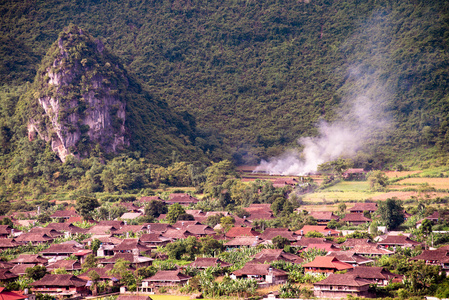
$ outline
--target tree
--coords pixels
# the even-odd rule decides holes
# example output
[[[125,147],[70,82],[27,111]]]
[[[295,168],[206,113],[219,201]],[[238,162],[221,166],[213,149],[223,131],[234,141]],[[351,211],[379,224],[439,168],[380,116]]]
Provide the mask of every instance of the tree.
[[[94,270],[91,270],[88,274],[88,276],[92,282],[91,289],[91,290],[96,292],[97,284],[100,279],[100,275]]]
[[[428,219],[424,219],[421,224],[420,228],[419,229],[420,233],[426,236],[430,234],[432,231],[432,221]]]
[[[388,185],[388,178],[384,172],[380,171],[374,171],[368,176],[368,181],[370,185],[370,189],[374,191],[383,191]]]
[[[99,207],[100,205],[97,199],[95,198],[83,196],[77,199],[76,206],[76,211],[85,219],[90,219],[92,218],[92,214],[95,208]]]
[[[44,224],[48,222],[52,222],[50,221],[52,220],[49,215],[50,214],[42,213],[38,215],[37,220],[39,223]]]
[[[86,258],[82,266],[82,267],[87,269],[92,268],[93,268],[97,267],[98,261],[97,257],[92,254],[88,254]]]
[[[166,214],[168,211],[167,205],[162,201],[156,200],[151,200],[145,208],[145,215],[150,216],[157,218],[162,214]]]
[[[47,271],[46,267],[38,265],[35,266],[30,268],[27,268],[26,271],[26,276],[31,279],[35,280],[39,280],[45,276],[46,273],[47,275]]]
[[[236,177],[235,169],[230,160],[224,160],[217,163],[214,163],[205,170],[205,174],[206,178],[204,185],[204,192],[207,193],[212,194],[217,197],[219,195],[214,195],[218,190],[214,189],[214,188],[223,184],[227,179],[231,178]]]
[[[290,245],[290,241],[286,238],[279,235],[272,239],[272,242],[275,248],[278,249],[284,249],[285,246]]]
[[[347,207],[345,203],[343,203],[343,202],[339,204],[338,207],[340,213],[343,214],[346,210]]]
[[[171,224],[175,224],[178,219],[180,215],[185,214],[185,210],[179,203],[175,203],[168,207],[168,212],[166,218]]]
[[[101,244],[101,241],[98,239],[93,239],[91,245],[91,249],[94,255],[96,254]]]
[[[404,222],[405,218],[404,216],[404,212],[401,201],[394,198],[390,198],[385,201],[379,202],[378,207],[378,213],[380,216],[380,218],[388,229],[394,229]]]
[[[311,231],[307,232],[305,236],[308,237],[312,237],[321,238],[325,236],[321,233],[316,231]]]

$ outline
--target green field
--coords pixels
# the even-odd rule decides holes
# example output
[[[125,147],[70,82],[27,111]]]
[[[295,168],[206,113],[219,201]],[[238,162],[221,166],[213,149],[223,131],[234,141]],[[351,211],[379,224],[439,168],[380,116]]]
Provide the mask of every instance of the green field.
[[[322,203],[334,201],[342,201],[344,202],[354,200],[358,201],[362,201],[370,198],[375,196],[383,194],[382,192],[369,192],[369,183],[366,181],[342,181],[342,182],[318,192],[308,194],[304,196],[304,201],[311,202],[318,202]]]

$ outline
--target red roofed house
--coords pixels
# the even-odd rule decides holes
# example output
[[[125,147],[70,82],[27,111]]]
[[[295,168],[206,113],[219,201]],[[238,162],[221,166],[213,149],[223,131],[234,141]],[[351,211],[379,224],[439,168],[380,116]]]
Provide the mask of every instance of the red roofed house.
[[[12,227],[8,225],[0,225],[0,238],[8,238],[11,233],[12,229]]]
[[[24,295],[22,291],[9,291],[5,290],[5,287],[0,287],[0,299],[5,300],[15,300],[26,299],[30,296],[28,295]]]
[[[56,211],[50,216],[51,218],[64,219],[68,219],[71,217],[80,217],[79,214],[77,214],[75,210],[63,210],[61,211]]]
[[[32,286],[31,290],[35,293],[39,293],[46,294],[57,297],[82,297],[88,295],[90,290],[86,287],[87,281],[70,274],[46,274],[43,278],[30,284]]]
[[[364,180],[366,176],[367,172],[362,168],[351,168],[347,170],[342,174],[344,179],[347,180]]]
[[[316,220],[318,225],[327,225],[331,220],[335,220],[338,221],[339,219],[340,218],[332,213],[334,212],[326,211],[312,211],[308,213],[311,216]]]
[[[320,299],[327,298],[342,298],[346,299],[349,294],[355,297],[371,297],[370,293],[368,292],[370,281],[361,278],[356,275],[344,274],[330,274],[327,278],[321,281],[314,283],[314,296]]]
[[[191,263],[187,266],[194,267],[202,269],[205,269],[209,267],[220,266],[221,268],[228,267],[232,266],[232,264],[225,262],[217,258],[203,258],[197,257],[194,262]]]
[[[282,284],[287,282],[288,277],[288,273],[282,270],[272,268],[270,264],[261,264],[247,263],[244,267],[238,270],[234,271],[230,277],[233,279],[240,278],[247,278],[254,279],[259,282],[263,282],[271,284]]]
[[[332,256],[316,256],[314,260],[310,262],[303,265],[304,268],[304,272],[309,273],[315,274],[320,273],[333,273],[337,271],[348,270],[354,268],[352,265],[342,262]]]
[[[268,228],[264,230],[264,232],[259,236],[264,240],[271,240],[277,236],[281,236],[288,239],[291,243],[297,240],[297,235],[293,232],[292,232],[287,228]]]
[[[182,285],[186,284],[191,277],[183,274],[179,270],[171,271],[164,271],[160,270],[154,275],[148,278],[142,280],[142,284],[140,288],[141,292],[152,292],[154,288],[164,286],[173,286]]]
[[[345,216],[341,221],[346,223],[346,222],[351,224],[354,225],[359,225],[367,223],[372,221],[371,219],[367,218],[361,213],[348,213],[350,214],[346,214]]]
[[[187,206],[191,204],[195,204],[199,202],[200,201],[196,198],[191,196],[191,195],[183,193],[173,193],[169,195],[169,199],[164,202],[167,204],[169,204],[178,203],[182,205],[186,205]]]
[[[377,244],[384,247],[394,247],[409,248],[413,248],[416,246],[421,245],[421,243],[412,240],[405,236],[398,235],[398,236],[389,235],[383,240],[378,242]]]
[[[225,235],[226,237],[233,238],[240,236],[258,236],[261,234],[250,227],[232,227]]]
[[[349,209],[348,208],[349,212],[354,213],[363,213],[364,211],[368,211],[369,213],[373,213],[377,211],[378,207],[377,208],[377,203],[355,203],[355,205]]]
[[[339,235],[339,231],[327,228],[327,226],[319,225],[304,225],[302,229],[296,231],[295,233],[301,236],[305,236],[308,232],[318,232],[324,235],[325,236],[337,236]]]
[[[394,274],[386,270],[382,267],[357,266],[353,269],[348,271],[346,274],[356,275],[361,278],[369,281],[373,284],[377,284],[379,286],[386,286],[392,281],[399,282],[403,280],[401,275]]]

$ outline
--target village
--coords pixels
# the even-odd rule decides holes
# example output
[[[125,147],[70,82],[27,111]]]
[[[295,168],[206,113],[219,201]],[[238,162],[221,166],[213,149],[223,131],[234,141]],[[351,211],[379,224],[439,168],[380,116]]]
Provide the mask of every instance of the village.
[[[191,298],[295,298],[299,299],[363,297],[376,298],[420,298],[427,295],[447,295],[449,291],[445,275],[449,272],[449,241],[447,232],[434,230],[448,225],[449,213],[445,205],[436,207],[422,200],[416,208],[412,205],[405,209],[402,201],[395,198],[378,201],[343,203],[334,206],[335,210],[325,210],[312,206],[290,205],[295,193],[306,194],[308,189],[305,178],[260,176],[248,173],[241,181],[256,181],[264,187],[256,192],[261,200],[269,189],[271,199],[229,211],[208,209],[203,200],[190,193],[180,192],[136,198],[128,197],[112,202],[99,203],[95,198],[81,197],[75,201],[42,203],[25,211],[18,211],[1,217],[0,233],[1,263],[0,269],[1,295],[4,299],[72,299],[118,297],[122,299],[152,299],[158,295],[187,295]],[[341,180],[363,180],[366,172],[355,170],[341,174]],[[403,224],[411,220],[413,224],[404,230]]]

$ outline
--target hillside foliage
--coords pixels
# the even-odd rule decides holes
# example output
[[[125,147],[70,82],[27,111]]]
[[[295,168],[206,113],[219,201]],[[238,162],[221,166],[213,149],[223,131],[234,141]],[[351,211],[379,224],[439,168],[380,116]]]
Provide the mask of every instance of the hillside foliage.
[[[25,138],[26,133],[16,111],[19,97],[31,89],[32,82],[41,61],[63,28],[73,23],[104,42],[106,48],[119,57],[132,76],[130,89],[138,95],[129,107],[135,117],[129,125],[136,128],[134,150],[155,161],[160,155],[146,156],[154,151],[190,160],[197,159],[189,150],[176,154],[179,143],[171,140],[172,147],[165,147],[161,140],[171,139],[166,133],[174,133],[207,154],[211,160],[232,159],[236,164],[250,163],[282,153],[287,148],[297,145],[297,138],[317,134],[316,124],[321,120],[333,121],[342,117],[354,117],[349,102],[359,96],[370,97],[388,121],[388,126],[366,140],[367,147],[355,163],[360,165],[374,160],[381,162],[377,166],[398,158],[398,153],[421,147],[437,149],[437,155],[443,155],[449,149],[449,101],[447,90],[449,86],[449,4],[445,1],[390,1],[275,0],[265,1],[239,0],[187,1],[179,0],[93,1],[89,0],[65,1],[5,1],[1,2],[0,80],[3,85],[0,94],[0,134],[1,168],[25,173],[47,168],[55,158],[48,150],[35,153],[29,149],[46,149],[40,142],[29,143]],[[182,122],[155,133],[140,126],[158,117],[148,115],[146,110],[149,97],[157,107],[167,101],[167,107],[183,117]]]

